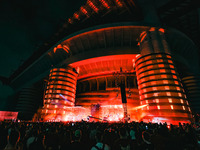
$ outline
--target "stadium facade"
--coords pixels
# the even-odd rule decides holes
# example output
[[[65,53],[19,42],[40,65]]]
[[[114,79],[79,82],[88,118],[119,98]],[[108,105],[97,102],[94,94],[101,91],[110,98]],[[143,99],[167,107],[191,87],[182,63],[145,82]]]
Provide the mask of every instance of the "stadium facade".
[[[51,64],[44,70],[49,73],[44,92],[43,107],[39,109],[34,118],[40,119],[44,121],[79,121],[88,117],[111,121],[120,121],[125,118],[134,121],[157,122],[164,122],[176,124],[179,122],[185,122],[187,123],[192,121],[192,111],[198,112],[199,83],[198,72],[197,68],[199,64],[197,49],[194,43],[183,33],[175,29],[166,26],[162,26],[156,14],[147,6],[132,0],[88,0],[67,22],[60,31],[66,33],[60,37],[58,32],[59,41],[55,42],[54,46],[50,45],[48,50],[29,69],[29,71],[38,65],[44,64],[44,61]],[[19,112],[26,105],[23,98],[18,103],[18,108]],[[11,83],[15,86],[18,84],[20,76]],[[32,105],[31,101],[28,105]]]

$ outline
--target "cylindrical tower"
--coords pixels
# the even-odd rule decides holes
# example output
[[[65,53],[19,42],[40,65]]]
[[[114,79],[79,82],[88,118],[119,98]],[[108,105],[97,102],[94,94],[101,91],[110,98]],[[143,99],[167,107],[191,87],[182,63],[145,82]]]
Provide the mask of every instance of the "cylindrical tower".
[[[65,109],[69,107],[73,107],[75,104],[76,82],[77,84],[77,74],[75,70],[69,66],[66,68],[55,68],[50,71],[49,80],[46,88],[44,100],[44,104],[42,112],[42,114],[46,116],[54,114],[55,118],[56,118],[57,115],[60,115],[65,114]]]
[[[190,75],[182,78],[183,85],[185,88],[186,93],[190,106],[191,104],[192,110],[195,113],[200,113],[200,100],[199,102],[200,96],[200,77],[197,75]]]
[[[170,50],[164,36],[164,30],[162,29],[158,30],[153,28],[148,31],[141,34],[140,44],[140,48],[141,54],[137,59],[135,63],[137,79],[140,98],[140,105],[147,105],[143,108],[144,116],[143,120],[157,122],[165,122],[177,124],[179,122],[188,122],[191,117],[191,111],[182,85],[179,76],[177,72],[171,55]]]
[[[18,119],[27,120],[31,120],[34,114],[38,108],[39,104],[37,103],[40,101],[42,101],[41,94],[40,95],[40,90],[36,87],[33,85],[31,86],[24,87],[21,91],[20,90],[19,97],[17,107],[18,108],[16,108],[19,113],[18,114]]]

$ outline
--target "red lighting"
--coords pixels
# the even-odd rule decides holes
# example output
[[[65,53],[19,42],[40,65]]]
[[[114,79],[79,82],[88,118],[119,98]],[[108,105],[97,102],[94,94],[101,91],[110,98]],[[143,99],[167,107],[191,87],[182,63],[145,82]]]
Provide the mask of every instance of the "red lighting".
[[[74,13],[74,17],[79,20],[80,19],[78,14],[76,13]]]
[[[82,6],[80,9],[84,15],[85,14],[87,17],[88,15],[88,13],[86,9]]]
[[[71,18],[69,18],[68,21],[71,25],[73,22]]]
[[[100,1],[104,7],[106,7],[108,10],[110,7],[106,1],[104,0],[100,0]]]
[[[91,8],[97,13],[99,10],[94,4],[94,3],[89,0],[88,1],[88,3]]]
[[[180,100],[183,105],[183,100],[181,98]]]
[[[183,107],[185,100],[179,98],[183,98],[185,94],[181,93],[182,89],[181,87],[177,87],[180,81],[179,80],[178,75],[174,67],[173,63],[170,59],[169,55],[165,54],[153,54],[149,55],[140,57],[135,61],[136,73],[139,87],[139,91],[141,104],[145,102],[150,105],[145,111],[149,113],[152,116],[148,116],[148,114],[144,115],[143,122],[147,118],[154,122],[165,122],[169,123],[176,124],[181,121],[189,122],[190,118],[190,113],[183,111],[187,108]],[[160,110],[154,112],[153,109]],[[170,73],[173,69],[173,74]],[[144,33],[141,35],[143,36],[146,34]],[[154,28],[150,30],[154,31]],[[149,68],[150,65],[153,68]],[[151,100],[155,97],[156,99]],[[189,108],[188,109],[190,112]]]
[[[62,48],[62,45],[60,44],[56,47],[58,48]]]
[[[124,55],[113,55],[101,57],[98,57],[84,60],[77,62],[75,62],[71,64],[73,68],[77,68],[77,71],[80,71],[78,78],[78,79],[90,77],[88,76],[97,76],[109,74],[114,72],[119,71],[119,67],[117,67],[121,65],[121,62],[124,62],[124,60],[129,60],[130,63],[128,63],[127,62],[126,67],[131,69],[127,70],[126,71],[124,67],[123,70],[125,71],[134,72],[134,69],[132,64],[132,60],[135,59],[136,55],[137,54],[128,54]],[[87,71],[81,71],[83,70],[82,68],[81,70],[82,66],[86,66],[90,64],[94,64],[98,65],[98,67],[90,68],[89,67]],[[110,63],[110,65],[111,66],[107,67],[100,65],[105,62],[109,62],[113,61],[117,63]],[[102,63],[97,63],[100,62]]]
[[[143,32],[140,37],[141,37],[139,44],[140,43],[143,41],[147,34],[146,32]]]
[[[58,46],[53,49],[53,50],[55,54],[58,49],[62,49],[66,51],[68,54],[69,52],[69,47],[67,45],[63,45],[59,44],[60,45],[56,45]]]
[[[4,111],[0,111],[0,121],[2,121],[6,119],[7,121],[8,119],[11,120],[17,119],[18,113],[18,112]]]
[[[155,31],[155,28],[153,26],[152,29],[151,27],[149,31]]]
[[[122,7],[123,5],[121,1],[119,0],[115,0],[115,1],[119,7]]]
[[[69,47],[67,45],[63,45],[63,49],[68,53],[69,53]]]
[[[54,114],[56,115],[60,113],[60,108],[65,108],[63,107],[70,106],[70,107],[74,106],[75,96],[75,91],[76,83],[77,73],[73,71],[74,70],[70,67],[66,67],[68,68],[55,68],[50,71],[49,81],[47,87],[45,94],[44,102],[45,104],[42,110],[46,108],[47,108],[45,112],[47,114],[44,116],[48,118],[50,114]],[[56,46],[59,48],[63,48],[63,46],[61,45]]]
[[[53,51],[55,52],[53,53],[56,53],[57,48],[55,46]]]
[[[166,31],[162,28],[160,28],[159,31],[164,33]]]

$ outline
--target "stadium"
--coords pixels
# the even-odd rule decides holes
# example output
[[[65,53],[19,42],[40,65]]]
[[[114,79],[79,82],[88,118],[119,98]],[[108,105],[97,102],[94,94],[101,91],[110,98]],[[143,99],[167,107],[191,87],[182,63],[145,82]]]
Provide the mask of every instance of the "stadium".
[[[116,122],[123,121],[165,122],[174,124],[183,123],[190,123],[194,121],[193,114],[199,112],[199,89],[199,41],[198,35],[199,27],[195,24],[193,28],[197,27],[196,31],[192,31],[187,21],[183,22],[183,26],[177,27],[176,19],[185,20],[184,16],[193,15],[197,13],[191,9],[196,4],[192,0],[177,2],[168,1],[156,7],[152,7],[152,3],[146,1],[124,0],[87,0],[60,28],[51,41],[45,43],[21,66],[9,77],[9,85],[16,90],[18,97],[18,101],[16,105],[16,109],[19,119],[30,119],[44,121],[79,121],[83,120]]]

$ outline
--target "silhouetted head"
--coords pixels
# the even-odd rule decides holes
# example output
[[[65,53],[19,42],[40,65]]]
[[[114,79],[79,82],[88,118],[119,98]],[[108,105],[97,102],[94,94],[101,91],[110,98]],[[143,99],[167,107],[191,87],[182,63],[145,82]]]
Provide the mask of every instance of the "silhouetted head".
[[[20,139],[20,135],[19,131],[18,131],[15,129],[10,129],[8,133],[8,143],[12,145],[13,146],[15,146],[19,140]]]
[[[103,133],[101,131],[97,130],[95,136],[95,138],[97,142],[101,142],[103,138]]]
[[[121,127],[119,131],[120,138],[127,138],[128,137],[128,133],[126,129],[123,127]]]

